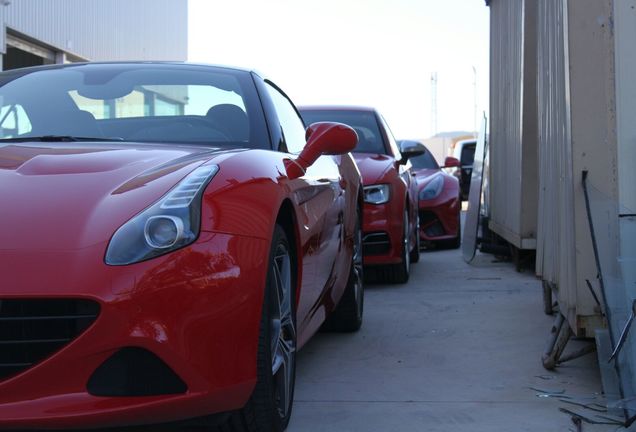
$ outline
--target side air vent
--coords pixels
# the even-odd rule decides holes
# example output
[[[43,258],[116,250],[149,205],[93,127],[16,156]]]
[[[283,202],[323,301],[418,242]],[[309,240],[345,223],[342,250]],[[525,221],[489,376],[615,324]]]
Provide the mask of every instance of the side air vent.
[[[0,379],[8,378],[25,370],[59,350],[89,327],[95,320],[99,313],[99,304],[93,301],[72,299],[0,299]]]
[[[187,386],[159,357],[147,350],[136,347],[127,347],[119,350],[98,367],[89,380],[87,387],[89,393],[95,396],[123,397],[130,396],[150,396],[172,394],[181,394],[187,392]]]
[[[373,255],[379,255],[388,253],[390,250],[390,241],[388,233],[384,232],[375,232],[366,234],[363,238],[363,254],[368,256]]]

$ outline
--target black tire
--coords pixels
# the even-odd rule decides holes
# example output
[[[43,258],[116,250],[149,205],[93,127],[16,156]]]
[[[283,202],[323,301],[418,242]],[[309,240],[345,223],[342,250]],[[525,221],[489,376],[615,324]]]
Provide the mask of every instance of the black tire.
[[[409,258],[411,263],[415,263],[419,262],[420,258],[421,241],[420,236],[420,227],[419,214],[415,217],[417,217],[416,228],[415,232],[416,242],[413,248],[409,254]]]
[[[387,278],[390,282],[403,284],[409,281],[410,269],[409,248],[410,246],[409,225],[408,213],[405,209],[404,215],[403,232],[401,246],[402,244],[401,262],[397,264],[387,266]]]
[[[257,383],[251,397],[243,409],[233,414],[225,425],[220,426],[220,431],[235,432],[283,432],[288,425],[291,415],[295,382],[296,358],[296,331],[294,278],[290,247],[284,230],[276,224],[271,246],[265,296],[263,304],[258,345],[257,368]],[[277,361],[282,361],[275,373],[274,371]],[[288,355],[287,359],[279,357],[279,355]],[[287,283],[288,291],[282,286]],[[288,305],[290,310],[283,310]],[[287,349],[281,349],[285,345]]]
[[[322,330],[336,332],[354,332],[359,330],[362,324],[363,319],[364,301],[364,286],[363,281],[364,277],[362,247],[362,233],[360,216],[362,212],[358,211],[354,239],[353,251],[347,285],[342,297],[335,309],[326,320],[322,327]]]

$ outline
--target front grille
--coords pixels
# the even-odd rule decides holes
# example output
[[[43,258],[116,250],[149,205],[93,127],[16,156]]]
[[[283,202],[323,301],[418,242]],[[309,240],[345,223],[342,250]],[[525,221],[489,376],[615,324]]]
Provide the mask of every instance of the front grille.
[[[420,220],[421,231],[428,237],[438,237],[446,235],[445,229],[444,228],[437,216],[434,212],[424,210],[419,212]]]
[[[420,226],[424,226],[429,224],[438,220],[436,213],[435,213],[431,211],[423,210],[419,212]]]
[[[388,253],[390,249],[390,239],[388,233],[384,232],[375,232],[364,235],[363,240],[363,255],[380,255]]]
[[[0,299],[0,379],[8,378],[34,365],[60,349],[81,333],[93,323],[99,314],[99,304],[93,301],[70,299]]]
[[[436,221],[431,224],[425,227],[424,231],[427,237],[439,237],[445,235],[445,231],[442,225],[439,221]]]

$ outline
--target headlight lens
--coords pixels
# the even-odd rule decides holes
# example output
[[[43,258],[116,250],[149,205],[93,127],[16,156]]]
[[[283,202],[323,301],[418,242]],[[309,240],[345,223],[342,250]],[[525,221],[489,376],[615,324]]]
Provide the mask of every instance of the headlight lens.
[[[383,204],[389,201],[390,197],[390,188],[388,184],[378,184],[380,185],[364,186],[364,202],[372,204]]]
[[[429,200],[437,198],[441,193],[443,189],[444,183],[444,178],[440,175],[438,175],[429,182],[420,192],[419,196],[420,200]]]
[[[194,170],[158,201],[134,217],[119,228],[112,237],[107,249],[105,259],[106,264],[113,265],[125,265],[135,263],[162,255],[188,245],[195,241],[199,233],[201,213],[201,200],[204,189],[218,171],[218,165],[205,165]]]

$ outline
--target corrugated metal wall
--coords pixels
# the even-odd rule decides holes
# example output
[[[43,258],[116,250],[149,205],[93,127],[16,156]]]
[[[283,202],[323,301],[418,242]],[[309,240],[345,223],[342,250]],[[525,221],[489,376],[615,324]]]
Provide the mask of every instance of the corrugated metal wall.
[[[538,103],[541,108],[539,112],[539,213],[536,272],[542,279],[559,285],[562,298],[558,299],[561,305],[572,305],[569,318],[575,320],[576,289],[566,289],[570,286],[576,288],[574,236],[574,211],[570,109],[567,40],[567,17],[565,13],[567,0],[539,0],[538,61]],[[567,317],[568,310],[560,310]]]
[[[602,325],[599,309],[586,283],[590,281],[598,293],[597,272],[586,210],[582,182],[582,172],[588,170],[591,183],[596,185],[609,197],[615,196],[616,184],[616,144],[614,122],[613,54],[611,24],[611,0],[539,0],[538,62],[539,140],[539,218],[537,252],[537,273],[545,280],[557,284],[560,309],[577,335],[584,329],[590,337],[592,330]]]
[[[491,207],[490,212],[490,225],[491,229],[517,247],[524,249],[534,249],[536,245],[537,203],[537,178],[536,69],[536,3],[532,1],[516,0],[493,0],[490,5],[491,11],[491,33],[490,134],[489,138],[491,175],[490,180]]]
[[[633,116],[636,111],[636,44],[636,0],[623,0],[615,3],[616,64],[616,80],[618,151],[619,193],[620,212],[625,215],[636,214],[636,149],[636,123]],[[624,216],[621,220],[621,230],[625,235],[620,236],[625,240],[621,246],[621,254],[625,257],[636,257],[636,218]],[[630,277],[629,285],[633,287],[632,296],[636,299],[636,263],[631,263],[635,271]]]
[[[521,113],[523,96],[522,92],[523,46],[523,8],[524,0],[499,0],[491,2],[490,30],[491,34],[490,56],[491,60],[490,83],[490,130],[489,139],[491,172],[490,170],[491,220],[499,225],[507,227],[520,217],[518,204],[521,194],[520,176],[521,172]]]
[[[577,292],[576,309],[579,328],[592,329],[603,325],[600,319],[600,312],[587,286],[588,279],[598,293],[599,288],[590,227],[586,212],[582,180],[582,171],[589,171],[589,182],[594,185],[606,196],[617,203],[617,160],[615,82],[614,57],[613,0],[567,0],[568,11],[567,20],[571,128],[574,211],[576,288]]]
[[[187,0],[11,0],[10,4],[4,7],[5,22],[8,27],[68,52],[93,60],[187,60]]]
[[[613,30],[615,41],[616,134],[618,158],[616,162],[618,175],[618,201],[604,192],[600,192],[600,205],[592,205],[597,216],[595,230],[601,247],[606,246],[601,250],[604,259],[601,263],[605,281],[605,293],[609,310],[610,330],[613,334],[614,342],[618,341],[632,311],[632,303],[636,297],[636,216],[636,198],[636,124],[633,119],[636,108],[636,47],[634,43],[636,36],[636,0],[622,0],[614,2]],[[632,329],[627,336],[626,341],[614,364],[621,380],[624,400],[620,403],[626,408],[629,415],[636,415],[636,332]],[[605,225],[607,220],[616,225],[608,230]],[[618,244],[613,237],[618,232]],[[602,205],[609,201],[610,205]]]

